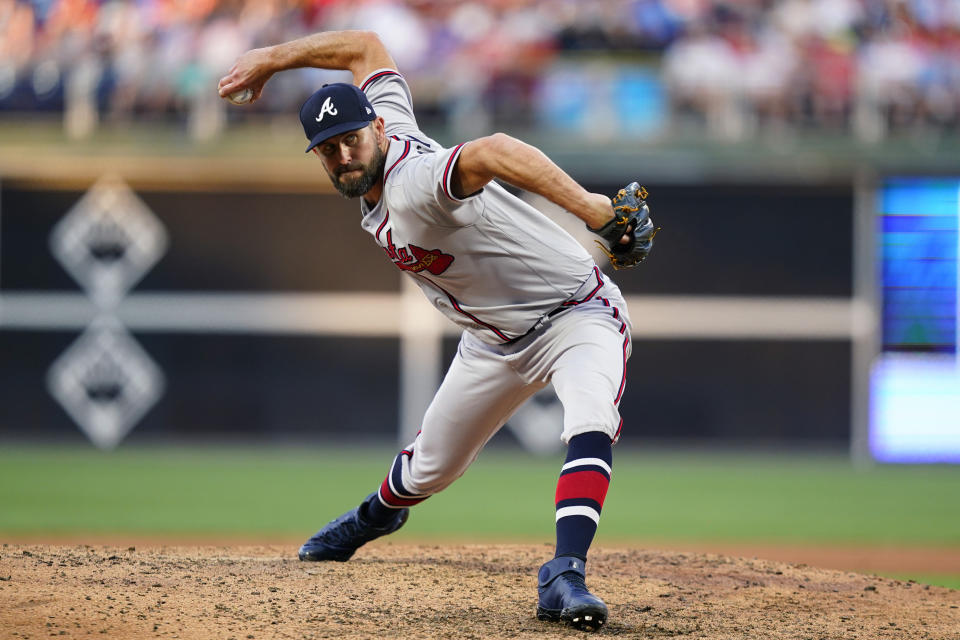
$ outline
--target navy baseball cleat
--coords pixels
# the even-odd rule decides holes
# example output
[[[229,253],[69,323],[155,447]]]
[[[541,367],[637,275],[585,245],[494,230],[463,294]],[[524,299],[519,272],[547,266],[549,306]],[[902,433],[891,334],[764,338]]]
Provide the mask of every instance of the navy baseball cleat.
[[[581,631],[598,631],[605,623],[608,616],[608,610],[604,602],[589,592],[585,584],[585,562],[577,557],[560,556],[541,566],[538,577],[539,602],[537,609],[537,616],[539,620],[564,621]]]
[[[332,521],[325,526],[301,546],[298,553],[300,561],[347,561],[360,546],[377,538],[394,532],[404,525],[409,515],[409,508],[399,509],[394,520],[382,526],[376,526],[366,521],[360,513],[362,507],[369,499],[374,499],[376,494],[371,494],[362,504]]]

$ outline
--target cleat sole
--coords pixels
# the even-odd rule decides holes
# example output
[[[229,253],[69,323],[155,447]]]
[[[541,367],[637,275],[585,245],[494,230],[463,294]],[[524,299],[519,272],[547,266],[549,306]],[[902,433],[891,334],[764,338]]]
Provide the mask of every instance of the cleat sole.
[[[566,622],[576,629],[582,631],[594,632],[599,630],[605,624],[608,614],[607,608],[602,605],[588,604],[568,608],[561,611],[559,616],[560,620]]]
[[[537,609],[537,616],[538,620],[551,621],[557,622],[561,621],[561,610],[551,610],[539,607]]]
[[[301,548],[298,552],[298,556],[300,561],[320,562],[324,561],[347,562],[354,554],[356,550],[350,550],[346,551],[340,550],[333,550],[329,548],[321,548],[307,549]]]
[[[591,632],[597,631],[605,624],[608,614],[606,607],[591,604],[572,607],[562,610],[553,610],[537,607],[537,620],[556,622],[565,622],[577,630]]]

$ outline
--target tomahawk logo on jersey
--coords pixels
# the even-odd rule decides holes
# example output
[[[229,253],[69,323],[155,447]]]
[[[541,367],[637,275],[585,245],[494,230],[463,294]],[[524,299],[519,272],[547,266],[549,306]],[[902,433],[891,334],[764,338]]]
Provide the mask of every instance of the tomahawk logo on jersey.
[[[392,234],[389,230],[386,234],[387,245],[383,247],[388,256],[399,269],[416,273],[426,270],[433,275],[441,275],[450,265],[454,259],[453,255],[446,254],[438,249],[428,250],[412,244],[407,247],[396,248],[392,241]]]

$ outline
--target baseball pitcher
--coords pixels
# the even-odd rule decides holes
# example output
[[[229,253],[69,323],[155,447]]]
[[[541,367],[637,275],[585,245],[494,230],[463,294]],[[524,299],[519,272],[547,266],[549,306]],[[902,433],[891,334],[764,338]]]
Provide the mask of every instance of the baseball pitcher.
[[[442,490],[464,473],[488,441],[529,397],[551,382],[564,408],[561,439],[569,446],[556,488],[556,556],[539,569],[537,618],[568,623],[581,630],[598,631],[607,620],[607,606],[585,586],[585,564],[612,474],[612,447],[623,428],[618,408],[625,384],[625,364],[631,353],[631,323],[620,290],[572,237],[542,214],[501,187],[496,179],[542,196],[568,210],[602,238],[604,249],[616,269],[640,264],[649,253],[656,232],[645,203],[646,191],[633,182],[613,198],[587,191],[537,149],[500,132],[445,149],[418,128],[408,85],[377,35],[365,31],[323,32],[243,54],[218,84],[221,97],[258,99],[272,74],[301,66],[352,71],[353,83],[326,84],[305,101],[299,115],[309,146],[337,189],[346,198],[360,198],[362,225],[397,268],[413,279],[436,308],[463,329],[457,353],[423,419],[420,434],[396,456],[380,486],[357,507],[329,523],[300,547],[299,558],[305,561],[347,561],[362,544],[397,530],[407,521],[410,508]]]

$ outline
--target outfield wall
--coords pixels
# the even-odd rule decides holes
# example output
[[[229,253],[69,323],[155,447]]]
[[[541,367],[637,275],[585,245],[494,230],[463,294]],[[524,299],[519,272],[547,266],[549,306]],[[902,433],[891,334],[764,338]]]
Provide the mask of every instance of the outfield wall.
[[[457,343],[453,326],[425,306],[360,227],[356,205],[331,194],[277,190],[240,192],[213,184],[146,186],[118,179],[101,183],[94,197],[85,186],[8,179],[0,187],[0,437],[82,442],[87,436],[105,446],[162,440],[322,441],[331,438],[392,440],[412,431]],[[718,443],[848,444],[851,431],[851,366],[857,322],[853,269],[854,187],[843,180],[816,184],[752,183],[650,185],[653,217],[663,228],[648,264],[613,275],[627,296],[634,324],[634,350],[621,409],[626,421],[623,443],[700,440]],[[535,450],[550,450],[558,440],[558,406],[546,395],[525,410],[500,440],[518,440]],[[104,358],[105,339],[124,355]],[[591,189],[610,193],[621,185],[592,183]],[[119,330],[124,339],[103,337]]]

